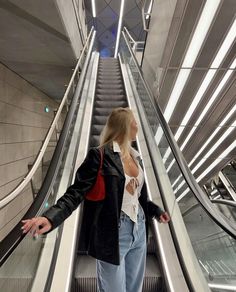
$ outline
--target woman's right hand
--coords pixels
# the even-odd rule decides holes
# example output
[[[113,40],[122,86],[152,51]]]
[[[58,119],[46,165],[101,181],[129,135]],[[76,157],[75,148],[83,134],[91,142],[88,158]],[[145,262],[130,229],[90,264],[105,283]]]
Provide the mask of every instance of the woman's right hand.
[[[20,228],[22,229],[24,234],[29,232],[33,235],[32,236],[36,237],[41,234],[45,233],[51,230],[52,229],[52,225],[49,220],[45,217],[34,217],[34,218],[23,220],[22,219],[23,226]]]

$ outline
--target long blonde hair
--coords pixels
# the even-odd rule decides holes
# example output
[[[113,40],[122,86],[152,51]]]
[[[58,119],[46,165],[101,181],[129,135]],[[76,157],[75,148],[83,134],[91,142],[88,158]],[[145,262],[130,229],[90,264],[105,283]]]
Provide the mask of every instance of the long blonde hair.
[[[131,123],[133,119],[133,112],[128,108],[124,108],[121,107],[113,109],[109,116],[100,136],[100,147],[104,146],[105,145],[111,145],[113,141],[119,142],[119,145],[121,149],[122,155],[124,157],[128,156],[130,151],[130,129]]]

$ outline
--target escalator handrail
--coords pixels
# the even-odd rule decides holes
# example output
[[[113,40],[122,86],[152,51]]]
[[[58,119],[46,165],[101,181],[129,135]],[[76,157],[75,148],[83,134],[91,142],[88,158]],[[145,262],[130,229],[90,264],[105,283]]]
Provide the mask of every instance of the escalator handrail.
[[[121,31],[129,51],[134,61],[139,74],[142,81],[149,96],[153,108],[161,126],[165,136],[171,149],[176,161],[185,180],[190,190],[191,190],[195,197],[211,218],[226,232],[236,240],[236,224],[231,221],[227,218],[222,215],[216,208],[214,208],[211,202],[205,198],[205,194],[196,181],[187,164],[176,142],[169,126],[166,121],[158,104],[153,95],[153,94],[144,78],[142,71],[130,46],[126,36],[125,31]],[[162,194],[163,199],[165,200],[164,194]]]
[[[18,196],[25,187],[30,181],[34,175],[38,168],[42,160],[53,133],[55,129],[57,123],[60,117],[60,115],[67,99],[72,85],[73,85],[74,80],[79,68],[80,68],[81,62],[84,56],[84,54],[90,39],[91,39],[92,33],[94,31],[94,27],[92,27],[83,49],[77,63],[72,76],[69,83],[56,114],[53,120],[47,133],[43,143],[39,151],[31,169],[30,170],[20,183],[8,194],[2,199],[0,201],[0,210],[3,208]]]
[[[210,201],[213,203],[217,204],[221,204],[228,205],[234,207],[236,207],[236,202],[231,200],[221,199],[211,199]]]

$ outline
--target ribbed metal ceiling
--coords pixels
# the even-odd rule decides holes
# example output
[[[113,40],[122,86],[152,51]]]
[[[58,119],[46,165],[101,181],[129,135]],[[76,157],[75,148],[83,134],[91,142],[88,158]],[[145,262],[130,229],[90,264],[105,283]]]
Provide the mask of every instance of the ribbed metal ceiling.
[[[95,0],[96,12],[96,18],[92,18],[92,12],[91,1],[85,1],[86,12],[87,18],[87,22],[89,29],[93,24],[97,32],[98,48],[101,53],[106,56],[114,56],[114,52],[120,11],[121,1],[113,0]],[[143,29],[141,14],[141,9],[142,5],[140,0],[129,0],[125,2],[124,7],[123,26],[127,27],[135,41],[140,41],[145,39],[145,33]]]
[[[196,1],[186,1],[182,14],[182,18],[178,30],[178,34],[167,41],[173,44],[171,48],[166,48],[163,57],[161,67],[163,73],[162,75],[157,99],[163,111],[167,116],[168,107],[172,107],[173,113],[169,120],[169,124],[175,137],[179,128],[184,128],[179,138],[176,138],[181,149],[189,164],[208,139],[216,130],[218,131],[206,147],[191,165],[192,171],[202,159],[206,160],[194,171],[194,176],[197,178],[213,163],[217,164],[201,179],[201,185],[214,175],[234,157],[236,157],[236,127],[236,108],[232,108],[236,105],[236,75],[235,71],[236,61],[236,27],[232,30],[232,26],[235,26],[236,12],[236,0],[225,0],[221,1],[199,52],[193,65],[188,68],[184,68],[183,63],[189,45],[191,41],[198,22],[202,14],[205,5],[207,1],[201,0]],[[170,102],[171,95],[177,95],[176,84],[179,74],[184,73],[184,70],[190,70],[190,73],[185,83],[176,106]],[[223,59],[218,66],[212,67],[213,61],[217,63],[215,59],[231,29],[232,41],[228,49],[223,50]],[[183,123],[183,120],[193,101],[194,101],[193,112],[187,123]],[[230,134],[226,137],[220,145],[216,147],[219,139],[232,129]],[[207,83],[208,77],[212,75],[211,81],[203,89],[203,85]],[[231,115],[225,123],[222,123],[230,111]],[[213,147],[217,148],[209,155],[208,153]],[[182,1],[177,1],[176,10],[178,10],[178,6]],[[167,164],[171,162],[171,158],[168,158]],[[177,25],[173,21],[172,25]],[[199,117],[203,118],[199,122]],[[151,21],[150,26],[154,25]],[[173,30],[172,26],[169,31]],[[224,80],[226,81],[222,87]],[[188,137],[188,142],[185,142]]]
[[[201,179],[201,185],[214,175],[236,155],[236,151],[234,147],[236,131],[235,127],[236,111],[232,108],[236,105],[235,89],[236,85],[235,79],[236,75],[235,71],[236,45],[235,41],[236,29],[230,34],[234,36],[229,48],[225,50],[223,60],[215,67],[211,65],[217,63],[215,59],[221,48],[236,18],[236,0],[211,1],[203,0],[177,0],[174,13],[160,67],[161,74],[157,100],[164,114],[170,109],[174,111],[167,120],[188,163],[198,154],[196,160],[190,164],[196,179],[213,163],[217,164]],[[121,1],[111,0],[96,0],[97,16],[94,20],[91,15],[91,1],[86,1],[87,17],[89,27],[93,24],[97,27],[100,52],[106,47],[108,55],[113,55],[115,43]],[[208,29],[205,27],[206,36],[193,64],[187,67],[183,66],[187,51],[205,7],[209,2],[211,6],[217,5],[216,11]],[[125,1],[123,25],[128,28],[135,40],[145,40],[145,35],[143,29],[141,14],[142,1]],[[175,97],[176,82],[180,73],[185,74],[184,70],[189,70],[189,74],[182,89],[177,104],[171,103],[169,99]],[[160,20],[150,18],[150,31],[146,39],[158,37],[155,34],[151,35],[152,27],[161,25]],[[154,1],[153,10],[162,8],[163,1]],[[190,108],[194,108],[192,114],[186,123],[182,122]],[[199,155],[199,151],[213,133],[214,137]],[[225,136],[230,129],[232,130],[219,146],[217,144],[220,138]],[[231,115],[225,123],[224,120],[232,109]],[[172,162],[170,156],[167,160],[167,165]],[[180,127],[184,130],[177,136]],[[155,47],[152,52],[154,55],[154,50],[158,51],[159,47]],[[203,158],[202,164],[195,168]],[[209,74],[212,78],[208,83]],[[209,155],[211,149],[215,150]],[[191,105],[194,100],[195,106]],[[225,79],[226,83],[222,86]]]

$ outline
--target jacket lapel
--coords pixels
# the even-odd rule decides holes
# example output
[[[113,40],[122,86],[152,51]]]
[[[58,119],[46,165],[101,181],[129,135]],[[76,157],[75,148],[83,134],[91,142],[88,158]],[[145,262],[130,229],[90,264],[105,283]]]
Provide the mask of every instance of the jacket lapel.
[[[105,154],[109,156],[109,158],[113,163],[116,168],[120,173],[123,177],[124,175],[123,166],[121,161],[120,156],[118,152],[114,152],[112,148],[108,146],[105,146]]]

